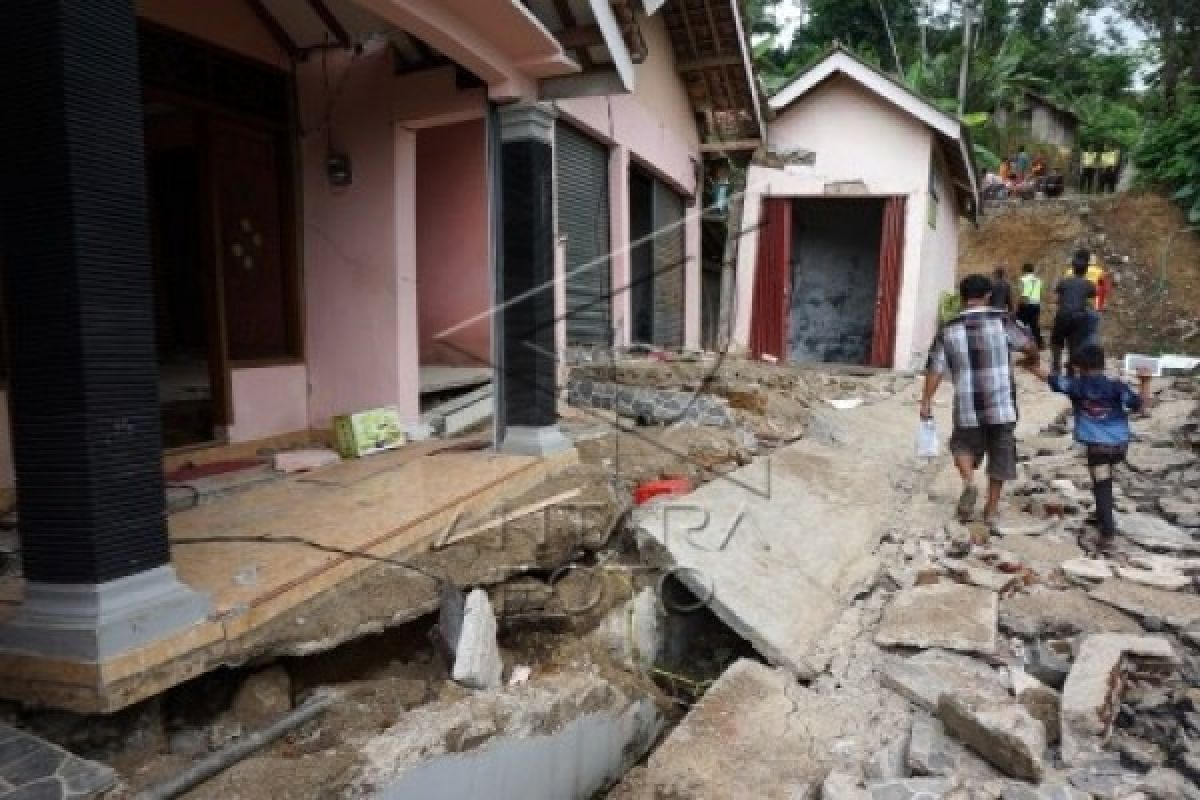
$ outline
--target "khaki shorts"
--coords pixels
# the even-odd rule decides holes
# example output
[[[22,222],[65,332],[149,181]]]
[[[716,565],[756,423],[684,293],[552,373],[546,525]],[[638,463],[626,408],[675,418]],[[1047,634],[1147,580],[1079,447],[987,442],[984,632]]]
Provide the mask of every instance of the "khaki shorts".
[[[968,428],[955,427],[949,443],[950,452],[955,456],[964,455],[971,455],[977,468],[987,457],[987,472],[990,479],[1005,481],[1017,479],[1017,452],[1015,436],[1015,423]]]

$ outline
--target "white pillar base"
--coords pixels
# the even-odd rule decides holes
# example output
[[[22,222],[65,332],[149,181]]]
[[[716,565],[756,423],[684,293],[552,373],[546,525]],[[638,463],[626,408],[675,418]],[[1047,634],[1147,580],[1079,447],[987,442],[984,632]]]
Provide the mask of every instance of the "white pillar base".
[[[15,616],[0,625],[0,651],[29,653],[45,657],[91,662],[100,662],[147,645],[206,619],[211,609],[208,597],[179,582],[173,567],[164,566],[102,584],[58,584],[26,582],[24,601]]]
[[[556,425],[541,427],[511,426],[505,429],[505,435],[498,448],[499,452],[517,455],[525,455],[542,457],[572,449],[574,445],[561,431]]]

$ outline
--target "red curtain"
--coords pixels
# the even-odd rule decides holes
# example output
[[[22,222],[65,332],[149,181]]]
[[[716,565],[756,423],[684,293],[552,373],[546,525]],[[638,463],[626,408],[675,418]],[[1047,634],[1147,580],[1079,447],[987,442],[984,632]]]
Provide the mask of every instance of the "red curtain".
[[[768,354],[782,361],[787,357],[787,323],[790,298],[792,221],[792,198],[764,198],[758,235],[758,250],[753,293],[749,350],[755,359]]]
[[[875,311],[870,365],[875,367],[890,368],[894,367],[894,357],[898,301],[904,268],[904,232],[906,203],[904,197],[892,197],[886,201],[884,210],[877,297]]]

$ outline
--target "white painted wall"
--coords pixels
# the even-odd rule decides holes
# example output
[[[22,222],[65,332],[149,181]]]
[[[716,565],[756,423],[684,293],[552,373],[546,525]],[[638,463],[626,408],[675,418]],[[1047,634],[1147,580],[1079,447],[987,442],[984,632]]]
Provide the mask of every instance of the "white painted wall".
[[[936,320],[938,299],[942,292],[955,289],[958,253],[959,218],[954,188],[951,183],[945,159],[940,151],[935,151],[935,187],[939,200],[935,227],[928,227],[927,204],[920,209],[925,227],[915,311],[915,323],[911,349],[907,352],[897,349],[896,367],[921,369],[936,330]]]
[[[928,346],[920,342],[933,319],[924,319],[930,301],[935,309],[940,278],[922,281],[926,269],[933,268],[938,275],[947,270],[952,279],[957,252],[947,246],[957,241],[957,218],[938,222],[938,242],[927,262],[922,255],[931,232],[926,223],[931,158],[936,140],[930,128],[840,74],[800,99],[768,125],[768,141],[773,149],[801,148],[817,153],[814,166],[790,166],[782,170],[752,166],[748,175],[743,224],[748,231],[759,223],[763,197],[823,197],[829,184],[861,180],[868,196],[904,195],[907,199],[905,235],[905,264],[898,307],[895,360],[897,368],[910,367],[913,353]],[[752,234],[743,237],[738,254],[733,347],[743,350],[748,349],[755,266],[757,258],[757,237]],[[955,207],[948,196],[942,212]]]

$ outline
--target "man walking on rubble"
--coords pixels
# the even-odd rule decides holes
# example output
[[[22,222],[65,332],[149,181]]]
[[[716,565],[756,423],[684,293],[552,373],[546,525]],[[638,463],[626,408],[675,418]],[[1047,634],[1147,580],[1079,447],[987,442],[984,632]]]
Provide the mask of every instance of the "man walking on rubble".
[[[1011,354],[1019,351],[1031,358],[1037,358],[1036,346],[1006,311],[990,308],[993,282],[986,276],[975,274],[967,277],[959,284],[963,311],[944,325],[935,338],[928,361],[920,410],[922,419],[931,418],[933,398],[946,373],[950,373],[955,390],[952,435],[948,445],[964,485],[956,508],[960,520],[966,522],[973,517],[978,498],[974,475],[986,456],[989,482],[983,517],[985,523],[994,525],[1004,483],[1016,479],[1017,454],[1014,430],[1018,419],[1015,382]]]

